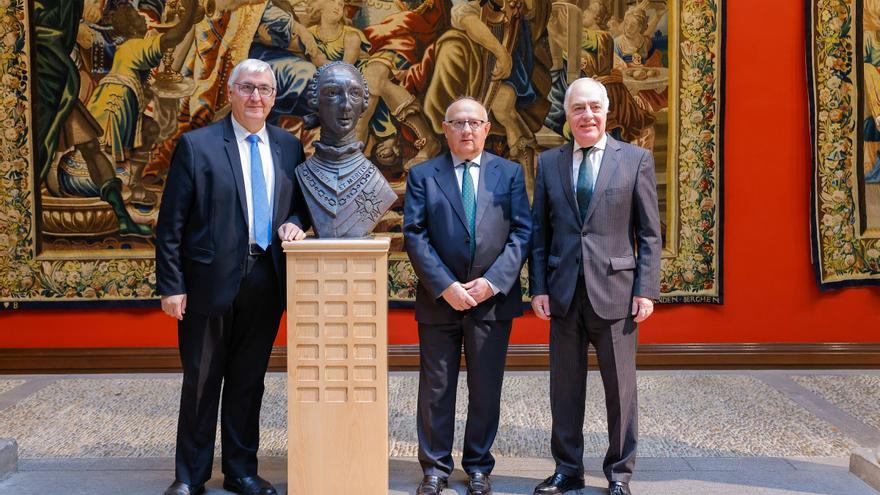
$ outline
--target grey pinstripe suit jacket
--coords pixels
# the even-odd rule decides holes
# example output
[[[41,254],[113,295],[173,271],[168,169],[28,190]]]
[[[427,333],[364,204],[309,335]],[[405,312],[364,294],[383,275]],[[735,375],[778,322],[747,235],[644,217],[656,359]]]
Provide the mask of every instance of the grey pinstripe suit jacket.
[[[578,276],[583,276],[588,296],[595,311],[600,317],[611,320],[630,316],[632,296],[659,298],[659,280],[661,249],[661,230],[657,200],[654,162],[651,153],[642,148],[618,141],[609,136],[585,220],[581,222],[572,182],[572,143],[542,152],[539,156],[532,211],[533,227],[529,270],[531,295],[549,295],[551,315],[558,316],[566,314],[571,304]]]

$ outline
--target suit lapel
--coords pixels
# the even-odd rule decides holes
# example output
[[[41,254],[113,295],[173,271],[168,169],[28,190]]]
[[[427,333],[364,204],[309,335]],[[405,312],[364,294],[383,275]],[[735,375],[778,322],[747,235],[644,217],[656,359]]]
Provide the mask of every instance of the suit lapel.
[[[273,214],[273,231],[280,223],[284,219],[280,218],[282,213],[280,208],[282,196],[282,187],[286,177],[281,166],[283,159],[280,141],[276,133],[275,129],[267,124],[267,133],[269,137],[270,145],[270,149],[273,159],[274,181],[274,191],[272,197],[269,198]]]
[[[468,225],[465,219],[463,204],[459,187],[452,161],[451,155],[447,153],[444,160],[440,161],[435,167],[436,172],[434,176],[436,182],[465,227],[467,229]]]
[[[490,202],[494,197],[494,191],[499,179],[499,164],[495,162],[494,157],[483,152],[480,167],[480,177],[478,187],[475,224],[475,229],[479,227],[482,218]]]
[[[606,148],[601,163],[600,168],[586,215],[584,223],[586,225],[597,206],[600,200],[603,196],[611,177],[615,171],[619,162],[620,144],[613,138],[608,136],[606,143]]]
[[[237,143],[230,116],[225,119],[224,130],[225,148],[236,186],[240,209],[245,221],[246,226],[249,224],[248,219],[246,195],[241,162],[239,152],[238,143]]]
[[[573,190],[572,174],[573,144],[569,143],[561,147],[561,152],[557,164],[558,171],[560,175],[560,181],[566,197],[575,215],[579,218],[579,213]]]

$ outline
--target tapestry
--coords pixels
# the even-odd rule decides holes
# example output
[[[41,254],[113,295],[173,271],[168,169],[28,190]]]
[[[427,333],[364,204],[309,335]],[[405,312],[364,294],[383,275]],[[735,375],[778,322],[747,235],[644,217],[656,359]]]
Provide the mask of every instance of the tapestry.
[[[826,289],[858,285],[880,285],[880,0],[812,0],[807,3],[808,13],[808,65],[812,150],[811,229],[812,256],[819,288]]]
[[[562,98],[570,81],[588,75],[605,83],[611,100],[607,131],[617,138],[653,151],[663,231],[662,302],[721,302],[723,62],[723,3],[709,0],[180,0],[0,0],[0,98],[3,104],[0,171],[0,307],[156,304],[154,241],[156,219],[176,140],[183,133],[225,118],[230,113],[226,89],[232,66],[248,57],[267,61],[276,72],[277,96],[269,121],[299,136],[309,154],[319,131],[303,129],[304,89],[318,66],[337,59],[353,63],[365,74],[371,98],[358,129],[367,156],[379,167],[400,198],[379,223],[376,233],[393,238],[389,272],[390,301],[405,304],[415,297],[416,276],[402,248],[402,206],[408,168],[445,150],[442,127],[446,106],[459,95],[471,95],[485,102],[493,125],[486,149],[523,165],[530,195],[538,153],[568,141]]]

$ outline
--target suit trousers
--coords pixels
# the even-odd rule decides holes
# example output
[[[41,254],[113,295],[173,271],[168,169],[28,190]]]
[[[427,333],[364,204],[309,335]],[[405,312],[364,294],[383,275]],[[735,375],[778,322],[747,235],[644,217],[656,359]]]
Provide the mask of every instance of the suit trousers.
[[[270,254],[247,257],[241,281],[239,289],[231,308],[218,317],[188,312],[178,326],[179,345],[183,371],[183,377],[176,447],[176,479],[197,487],[210,479],[214,453],[216,426],[222,386],[221,434],[222,450],[222,470],[225,475],[236,478],[257,475],[257,452],[259,444],[259,421],[266,370],[283,309],[274,266]]]
[[[637,325],[630,316],[620,320],[605,320],[596,315],[590,303],[584,284],[583,277],[579,277],[570,309],[566,315],[553,315],[551,322],[550,347],[550,391],[552,420],[551,451],[557,466],[556,471],[565,475],[582,477],[584,473],[583,457],[584,449],[583,427],[585,410],[588,344],[592,344],[596,351],[606,402],[609,445],[603,464],[603,470],[608,481],[630,482],[635,463],[638,437],[637,428],[637,399],[635,358],[637,346]]]
[[[453,470],[454,465],[451,453],[454,439],[456,393],[463,344],[467,368],[468,406],[461,464],[466,473],[491,473],[495,462],[490,450],[496,436],[500,413],[500,402],[506,356],[512,320],[497,321],[476,320],[465,314],[459,322],[445,324],[433,324],[419,323],[418,328],[420,343],[420,370],[417,409],[418,457],[424,474],[447,478]]]

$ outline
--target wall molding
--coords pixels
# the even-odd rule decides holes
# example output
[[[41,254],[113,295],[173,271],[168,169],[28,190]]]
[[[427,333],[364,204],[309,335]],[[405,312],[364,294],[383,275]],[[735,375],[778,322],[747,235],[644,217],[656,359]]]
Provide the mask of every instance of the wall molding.
[[[880,343],[736,343],[714,344],[697,343],[693,344],[649,344],[640,346],[636,363],[640,369],[820,368],[880,368]],[[180,368],[178,350],[174,348],[0,348],[0,374],[163,372],[177,372]],[[548,346],[543,344],[519,344],[509,346],[507,368],[511,370],[548,370]],[[405,345],[389,345],[389,368],[393,370],[418,370],[418,344]],[[286,369],[287,347],[276,346],[270,359],[270,371],[282,371]],[[591,349],[589,359],[591,367],[595,367],[595,356]]]

